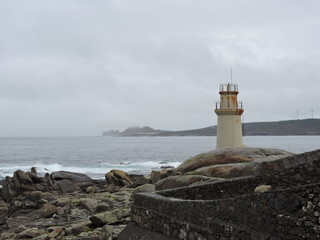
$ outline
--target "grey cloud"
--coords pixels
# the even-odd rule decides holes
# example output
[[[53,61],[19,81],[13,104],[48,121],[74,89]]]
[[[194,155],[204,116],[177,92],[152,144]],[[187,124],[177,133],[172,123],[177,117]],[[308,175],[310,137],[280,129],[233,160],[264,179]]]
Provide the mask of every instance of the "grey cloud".
[[[0,113],[2,120],[0,131],[3,136],[34,135],[94,135],[111,128],[125,128],[131,125],[149,125],[156,128],[169,129],[185,129],[209,126],[217,122],[213,112],[214,102],[219,99],[218,90],[219,84],[230,80],[230,69],[233,68],[233,80],[239,84],[239,99],[243,101],[245,108],[245,121],[260,121],[292,119],[294,112],[301,111],[301,116],[310,117],[311,108],[315,110],[315,116],[320,118],[320,110],[316,102],[320,85],[318,67],[320,62],[319,33],[319,1],[257,1],[251,0],[233,1],[189,0],[87,1],[81,0],[59,1],[0,1]]]

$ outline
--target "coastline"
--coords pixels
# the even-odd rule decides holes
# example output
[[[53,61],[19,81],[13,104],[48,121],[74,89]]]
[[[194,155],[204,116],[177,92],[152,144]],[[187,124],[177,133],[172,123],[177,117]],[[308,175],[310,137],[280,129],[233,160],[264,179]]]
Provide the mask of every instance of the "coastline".
[[[295,160],[291,167],[294,167],[298,164],[307,164],[311,161],[317,162],[320,155],[319,150],[296,155],[281,149],[259,148],[240,148],[217,150],[196,155],[186,160],[176,168],[170,168],[159,171],[152,171],[150,175],[129,174],[120,170],[111,170],[105,174],[105,179],[95,180],[84,174],[75,172],[60,171],[49,173],[42,177],[37,174],[36,167],[27,172],[20,170],[15,171],[12,177],[8,177],[2,181],[3,186],[0,192],[0,239],[23,239],[30,238],[38,240],[55,239],[84,239],[88,240],[107,239],[118,239],[118,235],[131,221],[132,206],[140,206],[134,199],[139,199],[141,195],[135,195],[135,193],[146,192],[152,192],[170,189],[174,192],[189,188],[193,196],[199,196],[192,193],[193,188],[203,188],[238,182],[236,180],[256,177],[260,177],[261,169],[265,169],[269,173],[269,166],[275,166],[276,171],[289,168],[288,161]],[[254,181],[250,191],[264,182],[258,183]],[[236,188],[226,188],[223,192],[242,188]],[[294,174],[288,174],[289,177],[297,178]],[[270,187],[276,186],[277,180],[275,182]],[[279,162],[283,165],[280,169]],[[203,196],[211,196],[209,193]],[[132,221],[138,221],[134,217]],[[148,200],[144,203],[148,205]]]
[[[79,173],[62,171],[54,172],[43,177],[38,176],[35,168],[32,168],[30,172],[25,172],[21,170],[15,171],[12,177],[1,180],[2,186],[0,190],[0,239],[23,239],[27,238],[40,239],[117,239],[117,235],[130,221],[130,206],[132,202],[132,193],[142,185],[149,183],[151,179],[141,175],[129,175],[122,171],[117,170],[108,172],[105,179],[92,179],[84,174]]]

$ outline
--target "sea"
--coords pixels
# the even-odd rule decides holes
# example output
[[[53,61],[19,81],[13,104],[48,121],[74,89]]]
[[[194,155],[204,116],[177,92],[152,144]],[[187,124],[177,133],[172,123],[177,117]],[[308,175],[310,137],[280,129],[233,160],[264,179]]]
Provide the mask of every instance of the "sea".
[[[0,138],[0,180],[8,176],[12,176],[14,171],[20,169],[24,171],[29,171],[31,167],[36,167],[38,174],[42,175],[56,171],[62,170],[83,173],[95,179],[102,179],[108,171],[115,169],[119,169],[132,174],[149,174],[153,170],[157,170],[171,166],[176,167],[185,160],[200,153],[207,152],[215,149],[216,141],[216,137],[212,136],[190,137],[62,137]],[[243,143],[250,147],[277,148],[286,150],[293,153],[301,153],[318,149],[320,148],[320,136],[244,136]]]

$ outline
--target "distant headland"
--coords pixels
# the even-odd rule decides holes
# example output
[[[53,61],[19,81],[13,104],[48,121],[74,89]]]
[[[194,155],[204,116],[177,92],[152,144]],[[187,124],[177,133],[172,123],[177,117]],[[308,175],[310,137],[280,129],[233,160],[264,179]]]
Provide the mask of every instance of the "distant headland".
[[[279,136],[302,135],[320,135],[320,119],[304,119],[300,120],[292,120],[269,122],[261,122],[243,123],[243,130],[244,136]],[[177,131],[161,130],[157,130],[147,126],[143,127],[130,127],[123,131],[116,130],[104,131],[102,135],[105,136],[131,137],[142,136],[216,136],[216,126],[211,126],[203,128],[190,130]]]

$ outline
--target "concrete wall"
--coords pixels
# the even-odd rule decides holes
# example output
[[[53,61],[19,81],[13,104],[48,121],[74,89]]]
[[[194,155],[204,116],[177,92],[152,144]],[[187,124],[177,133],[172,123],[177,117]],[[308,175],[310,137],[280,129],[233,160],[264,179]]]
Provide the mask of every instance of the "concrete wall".
[[[251,177],[194,187],[188,187],[166,191],[162,191],[157,194],[144,193],[135,195],[131,218],[133,223],[137,226],[178,239],[250,239],[320,239],[320,150],[319,150],[267,163],[262,163],[260,175]],[[270,184],[275,190],[263,193],[255,194],[253,189],[260,184]]]

